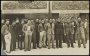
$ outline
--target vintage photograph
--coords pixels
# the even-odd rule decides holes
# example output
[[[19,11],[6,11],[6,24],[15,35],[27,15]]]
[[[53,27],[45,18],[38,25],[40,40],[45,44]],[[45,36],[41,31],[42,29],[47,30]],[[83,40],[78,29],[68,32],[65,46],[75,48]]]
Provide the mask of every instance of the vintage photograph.
[[[89,55],[89,1],[1,1],[1,52],[2,50],[1,55]]]

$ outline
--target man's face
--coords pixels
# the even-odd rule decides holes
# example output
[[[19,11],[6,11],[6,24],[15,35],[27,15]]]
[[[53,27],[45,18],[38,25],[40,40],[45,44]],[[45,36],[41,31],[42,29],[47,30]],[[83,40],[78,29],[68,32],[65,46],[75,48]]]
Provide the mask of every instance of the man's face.
[[[6,21],[2,20],[1,19],[1,23],[4,23]]]
[[[16,23],[19,23],[19,20],[16,20]]]
[[[52,19],[50,19],[49,22],[52,23]]]
[[[42,23],[44,23],[44,20],[42,20]]]
[[[26,21],[27,21],[27,19],[23,19]]]
[[[39,20],[39,23],[41,23],[41,20]]]
[[[15,25],[16,23],[17,22],[12,22],[12,25]]]
[[[87,21],[87,19],[84,20]]]
[[[58,22],[60,22],[60,19],[58,17]]]
[[[31,23],[34,24],[34,20],[31,20]]]
[[[81,18],[78,18],[78,21],[81,21]]]
[[[52,19],[53,24],[55,21],[55,19]]]
[[[39,22],[39,19],[36,19],[36,22]]]
[[[9,21],[6,21],[7,26],[9,23]]]
[[[48,22],[48,19],[46,19],[46,22]]]
[[[21,24],[24,24],[24,20],[23,21],[22,19]]]
[[[32,23],[30,22],[32,21],[28,20],[28,24]]]

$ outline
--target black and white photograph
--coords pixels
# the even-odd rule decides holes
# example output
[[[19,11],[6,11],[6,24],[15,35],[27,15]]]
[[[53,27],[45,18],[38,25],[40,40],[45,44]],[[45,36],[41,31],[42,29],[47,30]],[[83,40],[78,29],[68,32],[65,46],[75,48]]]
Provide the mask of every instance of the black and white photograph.
[[[33,1],[1,1],[1,55],[89,55],[89,1],[35,1],[31,0]]]

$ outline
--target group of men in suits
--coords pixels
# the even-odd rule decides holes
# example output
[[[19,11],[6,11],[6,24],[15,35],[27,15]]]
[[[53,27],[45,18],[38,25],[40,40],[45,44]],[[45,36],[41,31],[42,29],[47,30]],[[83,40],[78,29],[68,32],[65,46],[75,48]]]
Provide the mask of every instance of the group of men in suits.
[[[1,40],[2,38],[1,42],[3,46],[3,50],[4,49],[6,48],[6,52],[10,53],[10,51],[14,51],[16,49],[16,45],[18,44],[18,48],[21,49],[23,49],[24,47],[25,51],[30,51],[32,46],[31,44],[33,41],[33,49],[34,49],[38,48],[36,47],[41,48],[43,47],[44,48],[48,47],[49,50],[51,48],[51,44],[52,44],[52,48],[63,48],[62,44],[63,42],[66,43],[68,48],[71,46],[73,49],[74,47],[74,46],[73,42],[74,44],[76,39],[75,38],[76,35],[78,42],[78,47],[81,47],[81,43],[80,41],[81,39],[84,47],[85,49],[86,47],[87,37],[85,37],[85,31],[86,31],[84,26],[84,22],[82,21],[80,17],[76,19],[78,21],[73,20],[73,17],[69,18],[71,19],[68,18],[65,20],[59,18],[57,19],[39,19],[33,20],[27,19],[23,19],[20,21],[17,17],[17,19],[12,21],[10,25],[10,20],[6,19],[6,21],[3,19],[2,18],[1,28],[2,26],[1,31]],[[86,22],[85,25],[86,27]]]

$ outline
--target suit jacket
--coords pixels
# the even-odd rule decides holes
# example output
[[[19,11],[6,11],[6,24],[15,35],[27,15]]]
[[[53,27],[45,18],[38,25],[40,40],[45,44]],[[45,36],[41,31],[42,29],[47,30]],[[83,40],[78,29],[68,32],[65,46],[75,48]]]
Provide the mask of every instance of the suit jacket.
[[[36,33],[35,22],[32,26],[32,30],[33,34],[32,32],[32,37],[33,41],[32,39],[33,43],[36,43],[36,36],[37,38]]]
[[[14,45],[16,42],[16,35],[15,30],[15,26],[11,25],[10,24],[10,28],[11,38],[12,36],[11,41],[11,47],[13,43]],[[11,48],[12,50],[12,47]]]
[[[65,23],[64,26],[64,34],[67,35],[69,34],[70,26],[69,28],[69,23]]]
[[[39,25],[39,22],[36,22],[35,24],[36,34],[40,33],[39,32],[38,29]]]
[[[22,30],[24,33],[29,30],[26,29],[28,28],[28,24],[24,24]],[[31,24],[30,31],[33,32],[33,29]]]
[[[41,24],[41,22],[38,27],[38,31],[40,32],[45,31],[45,24]]]
[[[70,33],[73,34],[74,34],[74,23],[72,21],[70,24]]]
[[[54,30],[55,32],[55,25],[56,24],[52,23],[52,30],[51,28],[52,34],[55,34]]]
[[[15,25],[15,30],[17,35],[22,35],[22,24],[18,23]]]
[[[76,32],[77,28],[77,24],[74,20],[74,29]]]
[[[6,24],[2,26],[1,30],[1,34],[3,34],[3,36],[8,34],[9,32],[10,34],[10,25],[6,25]]]
[[[15,26],[11,25],[10,24],[10,28],[11,36],[14,37],[16,36],[15,31]]]
[[[84,26],[84,22],[81,21],[80,24],[80,35],[82,36],[79,36],[85,39],[85,35]]]
[[[63,30],[63,23],[59,22],[58,21],[55,25],[55,34],[58,35],[56,34],[61,34],[62,36],[63,32],[62,34]]]
[[[5,24],[1,23],[1,29],[2,31],[2,26]],[[4,35],[2,33],[1,31],[1,35]]]
[[[52,34],[52,24],[48,23],[47,24],[47,34]]]

